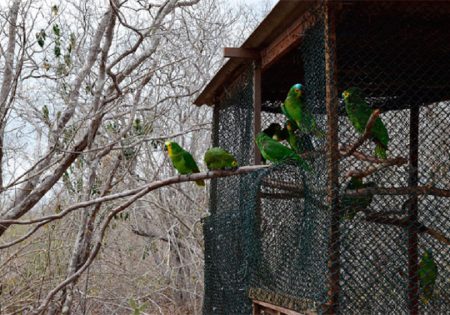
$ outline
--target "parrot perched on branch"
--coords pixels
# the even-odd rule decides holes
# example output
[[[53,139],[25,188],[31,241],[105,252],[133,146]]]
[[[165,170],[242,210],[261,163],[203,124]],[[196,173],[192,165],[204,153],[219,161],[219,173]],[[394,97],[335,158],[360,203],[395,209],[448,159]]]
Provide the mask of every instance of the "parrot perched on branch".
[[[277,141],[279,141],[286,140],[287,136],[286,135],[286,131],[283,129],[282,129],[280,124],[276,123],[271,123],[267,128],[263,130],[264,133],[273,139]]]
[[[167,141],[165,144],[169,156],[175,169],[182,175],[186,175],[194,173],[200,173],[199,169],[195,161],[190,153],[183,149],[180,145],[175,142],[171,141]],[[205,186],[204,179],[195,181],[198,186]]]
[[[364,95],[361,89],[353,86],[342,93],[347,114],[351,123],[359,134],[364,134],[365,129],[369,119],[373,111],[364,99]],[[387,157],[386,151],[389,140],[388,131],[380,118],[378,116],[371,130],[371,138],[376,145],[374,155],[379,158],[386,159]]]
[[[371,203],[374,195],[370,194],[365,196],[343,196],[341,202],[341,206],[343,215],[342,217],[346,220],[352,220],[359,211],[364,211],[368,208]],[[355,190],[365,188],[369,188],[376,187],[376,184],[373,182],[363,183],[362,178],[352,177],[347,185],[345,190]]]
[[[419,263],[419,268],[418,273],[421,292],[421,298],[424,304],[428,304],[432,298],[435,284],[438,274],[438,269],[433,257],[431,250],[426,250],[423,254]]]
[[[204,161],[207,166],[208,170],[217,170],[230,169],[238,167],[238,163],[235,157],[231,154],[225,150],[219,147],[213,147],[206,151],[204,157]]]
[[[292,121],[288,120],[285,125],[285,126],[287,133],[287,140],[293,150],[300,154],[314,150],[314,148],[310,135],[306,134],[300,134],[300,136],[297,136],[294,131],[298,129]]]
[[[297,162],[304,170],[309,171],[311,170],[311,166],[308,163],[292,150],[280,143],[274,140],[265,134],[266,133],[260,132],[256,137],[256,143],[260,151],[263,158],[270,161],[274,163],[278,163],[283,162],[287,160],[293,160]]]
[[[291,87],[285,100],[281,107],[283,113],[290,121],[294,122],[301,132],[305,134],[313,134],[317,136],[322,138],[324,136],[324,132],[319,129],[317,125],[316,121],[312,113],[308,109],[305,104],[304,99],[304,89],[302,84],[298,83]]]

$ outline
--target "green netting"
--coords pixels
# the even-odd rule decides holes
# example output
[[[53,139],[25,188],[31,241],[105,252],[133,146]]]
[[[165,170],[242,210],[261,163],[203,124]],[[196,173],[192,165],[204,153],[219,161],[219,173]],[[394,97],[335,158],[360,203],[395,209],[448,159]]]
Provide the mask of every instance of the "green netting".
[[[450,15],[450,3],[418,2],[411,6],[399,2],[348,2],[337,9],[335,18],[336,42],[332,42],[330,85],[336,88],[333,98],[339,109],[327,116],[326,105],[326,78],[325,25],[322,6],[312,9],[313,23],[309,20],[296,54],[301,58],[304,76],[297,80],[305,84],[306,102],[321,129],[329,133],[337,132],[339,152],[343,155],[360,138],[347,117],[341,92],[355,85],[364,91],[369,106],[382,109],[381,118],[390,135],[386,161],[374,157],[374,144],[369,138],[349,156],[341,156],[335,160],[339,171],[338,182],[331,185],[328,176],[329,171],[327,138],[312,138],[314,148],[309,160],[315,171],[306,173],[293,164],[277,165],[250,175],[216,180],[211,189],[211,216],[204,221],[205,245],[205,314],[251,314],[251,302],[249,297],[302,312],[324,312],[331,299],[334,312],[344,314],[450,314]],[[234,153],[242,165],[252,163],[253,149],[252,70],[245,70],[235,85],[215,108],[214,143]],[[425,251],[431,251],[438,270],[432,296],[427,302],[421,280],[420,261]],[[274,122],[284,123],[285,119],[278,108],[284,99],[263,103],[262,130]],[[368,206],[353,214],[354,207],[345,207],[346,198],[356,195],[361,199],[373,196]],[[360,176],[364,182],[374,182],[377,188],[356,190],[346,189],[352,175]],[[331,207],[329,200],[332,188],[338,193],[340,202],[336,208]],[[338,120],[338,130],[328,130],[328,122],[334,118]],[[336,263],[337,274],[331,274],[330,264]],[[340,218],[333,221],[332,211],[338,211]]]

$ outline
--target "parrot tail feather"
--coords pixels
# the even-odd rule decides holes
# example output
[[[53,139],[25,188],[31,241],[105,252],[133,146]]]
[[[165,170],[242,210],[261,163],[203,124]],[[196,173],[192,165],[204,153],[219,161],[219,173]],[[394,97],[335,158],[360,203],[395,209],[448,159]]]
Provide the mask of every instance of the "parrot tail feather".
[[[199,186],[205,186],[205,181],[203,180],[196,180],[195,183]]]
[[[382,159],[386,159],[387,158],[386,147],[379,143],[377,143],[375,149],[374,155],[378,158]]]
[[[308,172],[312,171],[312,168],[309,163],[308,163],[303,159],[299,157],[296,160],[301,168]]]

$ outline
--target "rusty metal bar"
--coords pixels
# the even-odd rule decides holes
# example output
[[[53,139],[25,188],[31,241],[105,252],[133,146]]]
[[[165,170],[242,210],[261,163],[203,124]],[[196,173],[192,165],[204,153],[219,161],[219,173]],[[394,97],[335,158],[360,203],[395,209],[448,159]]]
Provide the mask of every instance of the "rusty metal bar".
[[[417,315],[419,310],[419,305],[418,301],[419,297],[418,276],[418,197],[415,193],[410,195],[410,199],[408,213],[408,277],[409,281],[408,286],[408,295],[409,311],[411,315]],[[408,183],[410,187],[417,187],[418,183],[418,169],[419,133],[419,116],[420,110],[418,106],[415,106],[410,108],[410,132],[409,155],[410,164],[409,167],[409,176]]]
[[[262,83],[261,64],[258,60],[254,62],[253,86],[253,90],[254,112],[254,137],[261,131],[261,116],[262,94],[262,89],[261,85]],[[254,155],[254,164],[256,165],[261,164],[261,155],[255,144]]]
[[[325,51],[326,89],[326,105],[328,126],[327,141],[328,197],[328,202],[330,206],[331,219],[328,269],[329,267],[329,284],[328,301],[324,310],[326,314],[337,314],[339,311],[339,298],[340,288],[339,284],[340,274],[340,231],[339,208],[339,158],[338,135],[338,106],[336,78],[336,53],[335,49],[336,45],[335,13],[332,1],[326,1],[324,5],[324,29]]]
[[[225,47],[224,50],[224,57],[233,58],[237,58],[255,60],[259,60],[260,58],[260,54],[258,50],[257,49],[239,48],[235,48]]]

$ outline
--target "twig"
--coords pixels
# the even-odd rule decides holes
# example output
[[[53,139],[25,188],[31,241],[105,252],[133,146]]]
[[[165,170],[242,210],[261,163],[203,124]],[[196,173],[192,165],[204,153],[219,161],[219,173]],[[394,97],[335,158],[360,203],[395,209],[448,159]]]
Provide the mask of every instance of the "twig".
[[[169,242],[173,241],[166,237],[154,232],[149,232],[143,231],[137,228],[132,227],[131,230],[133,233],[139,236],[146,237],[152,239],[156,239],[167,243],[171,243]],[[180,247],[189,248],[189,247],[182,239],[175,241]]]
[[[357,150],[357,148],[361,146],[371,135],[371,131],[374,125],[376,120],[379,116],[381,112],[380,109],[375,109],[372,113],[366,125],[363,135],[345,152],[342,154],[341,152],[341,158],[350,156],[351,155]]]
[[[259,193],[259,197],[261,198],[268,199],[275,199],[286,200],[290,200],[294,198],[304,198],[304,194],[303,192],[300,192],[296,193]]]
[[[394,165],[399,166],[406,164],[408,162],[405,158],[401,157],[397,157],[397,158],[383,160],[383,162],[382,163],[378,165],[372,166],[365,170],[351,170],[345,175],[348,177],[354,177],[361,178],[366,177],[387,167],[394,166]]]

